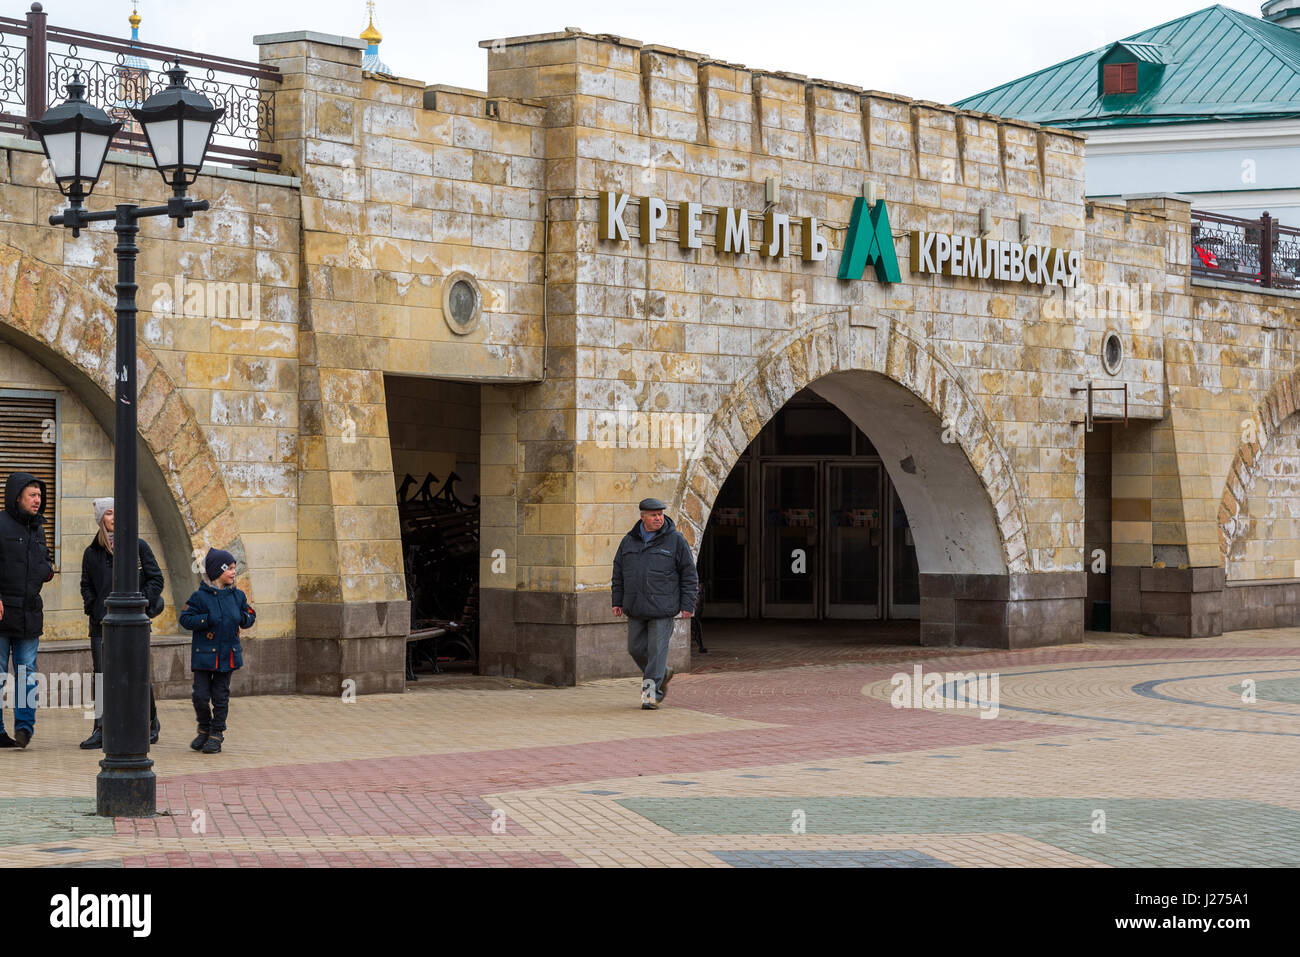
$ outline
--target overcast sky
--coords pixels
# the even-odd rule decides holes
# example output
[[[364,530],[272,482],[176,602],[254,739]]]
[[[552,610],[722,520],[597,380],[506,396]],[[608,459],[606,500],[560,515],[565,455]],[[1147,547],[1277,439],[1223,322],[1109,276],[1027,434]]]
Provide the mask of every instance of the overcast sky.
[[[376,25],[385,36],[380,54],[399,76],[475,89],[486,88],[486,52],[476,46],[479,40],[556,31],[568,26],[681,48],[752,67],[793,72],[941,102],[951,102],[1209,5],[1192,0],[1091,0],[1085,3],[1045,0],[916,0],[832,2],[813,0],[657,0],[653,2],[592,2],[588,0],[456,0],[376,0]],[[366,25],[366,3],[357,0],[140,0],[141,37],[149,42],[256,60],[253,35],[303,29],[356,37]],[[131,0],[44,0],[51,25],[127,37]],[[30,5],[26,0],[0,0],[0,14],[21,18]],[[1259,4],[1237,0],[1223,4],[1258,16]]]

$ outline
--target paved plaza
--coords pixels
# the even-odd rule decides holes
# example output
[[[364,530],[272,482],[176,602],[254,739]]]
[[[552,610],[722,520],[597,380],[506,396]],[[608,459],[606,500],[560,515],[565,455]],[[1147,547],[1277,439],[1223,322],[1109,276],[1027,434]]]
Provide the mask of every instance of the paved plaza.
[[[27,751],[0,751],[0,862],[12,866],[691,866],[695,867],[1298,866],[1300,852],[1300,629],[1279,629],[1188,640],[1089,635],[1082,645],[1015,652],[858,646],[855,661],[835,647],[827,663],[717,667],[675,677],[663,711],[640,711],[637,679],[606,680],[558,690],[499,678],[423,677],[402,695],[363,696],[351,703],[323,697],[271,696],[233,699],[225,752],[204,757],[187,749],[194,727],[188,700],[159,702],[164,735],[154,752],[160,817],[139,821],[94,817],[94,777],[101,754],[76,748],[90,726],[77,711],[45,711]],[[945,672],[944,701],[954,704],[949,672],[997,674],[997,708],[895,708],[893,675]]]

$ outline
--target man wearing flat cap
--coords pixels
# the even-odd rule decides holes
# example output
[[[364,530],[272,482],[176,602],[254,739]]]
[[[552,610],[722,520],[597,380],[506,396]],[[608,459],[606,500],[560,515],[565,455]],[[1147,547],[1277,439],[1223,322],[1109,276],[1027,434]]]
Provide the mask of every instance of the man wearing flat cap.
[[[698,577],[690,548],[671,519],[664,515],[665,503],[648,497],[639,503],[640,519],[620,542],[613,564],[612,591],[613,614],[628,618],[628,650],[642,672],[641,707],[645,710],[658,710],[674,672],[666,666],[674,619],[679,612],[687,619],[693,614],[698,592]]]

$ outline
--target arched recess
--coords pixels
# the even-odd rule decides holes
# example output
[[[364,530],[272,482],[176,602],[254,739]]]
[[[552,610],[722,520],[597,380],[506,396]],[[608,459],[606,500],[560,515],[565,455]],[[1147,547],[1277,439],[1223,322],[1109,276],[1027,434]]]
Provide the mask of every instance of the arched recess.
[[[821,317],[778,342],[748,377],[736,383],[689,458],[674,497],[673,514],[681,516],[681,529],[697,553],[714,499],[740,455],[787,400],[807,386],[835,404],[867,434],[880,453],[909,518],[916,544],[918,563],[922,574],[1004,574],[1030,571],[1019,485],[984,413],[966,392],[956,371],[898,324],[883,321],[879,329],[850,327],[840,316]]]
[[[178,607],[190,594],[197,578],[183,572],[193,566],[193,549],[210,546],[228,549],[242,565],[246,560],[233,509],[218,468],[194,414],[177,385],[146,343],[137,341],[139,490],[151,508],[171,575],[171,599]],[[0,338],[32,357],[68,385],[110,437],[114,434],[115,315],[111,309],[86,289],[58,269],[26,255],[12,245],[0,244]],[[251,582],[244,578],[239,585],[253,598]]]
[[[1243,514],[1259,475],[1263,459],[1272,438],[1289,418],[1300,410],[1300,369],[1274,384],[1256,409],[1250,422],[1254,441],[1241,441],[1235,454],[1224,487],[1218,513],[1218,524],[1221,552],[1226,570],[1233,546],[1246,530],[1248,523]]]

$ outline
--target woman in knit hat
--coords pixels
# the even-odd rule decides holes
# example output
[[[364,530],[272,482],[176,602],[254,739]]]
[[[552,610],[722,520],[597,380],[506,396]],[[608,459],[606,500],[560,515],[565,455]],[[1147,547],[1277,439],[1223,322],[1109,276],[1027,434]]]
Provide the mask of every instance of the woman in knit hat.
[[[230,552],[211,548],[203,560],[206,579],[188,600],[179,618],[180,626],[192,632],[191,669],[194,675],[193,698],[199,733],[190,745],[195,750],[207,754],[221,752],[228,714],[231,678],[234,670],[242,667],[242,647],[240,641],[240,629],[252,628],[256,617],[243,592],[235,587],[236,560]]]
[[[102,675],[102,621],[106,613],[105,602],[113,588],[114,534],[113,498],[96,498],[92,503],[98,530],[95,538],[83,554],[81,586],[85,614],[89,617],[89,632],[94,672]],[[151,548],[142,538],[138,540],[138,557],[140,573],[140,587],[147,601],[147,614],[152,619],[163,611],[164,578]],[[102,747],[102,720],[96,717],[91,735],[79,745],[83,749],[97,749]],[[152,686],[150,690],[151,725],[150,742],[157,743],[160,729]]]

